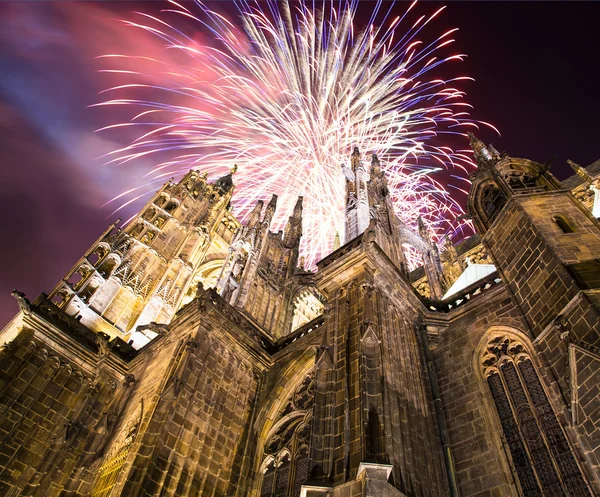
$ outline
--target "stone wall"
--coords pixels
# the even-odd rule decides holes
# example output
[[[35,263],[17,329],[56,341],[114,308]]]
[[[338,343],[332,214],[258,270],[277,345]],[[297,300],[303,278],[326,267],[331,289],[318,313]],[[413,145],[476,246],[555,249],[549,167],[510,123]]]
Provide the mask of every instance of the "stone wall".
[[[109,410],[118,416],[127,400],[128,382],[123,383],[123,361],[99,347],[100,343],[74,340],[38,313],[28,311],[19,322],[19,334],[0,351],[0,495],[56,496],[75,479],[82,481],[91,478],[90,473],[78,470],[91,461],[95,453],[103,451],[106,443],[100,432],[107,426],[106,414]]]
[[[183,309],[172,325],[164,344],[157,343],[153,351],[150,346],[148,358],[141,356],[139,364],[132,365],[132,371],[140,371],[140,397],[144,396],[151,408],[139,437],[137,452],[131,461],[132,469],[123,471],[122,495],[135,496],[149,496],[167,491],[169,495],[186,496],[208,495],[221,496],[230,495],[232,482],[235,488],[246,488],[247,479],[240,479],[243,459],[246,449],[250,419],[255,406],[261,372],[267,363],[267,356],[247,330],[239,328],[241,321],[237,314],[224,315],[216,302],[223,304],[215,294],[204,307],[197,299]],[[136,403],[144,400],[132,399],[129,410],[136,410]]]
[[[572,445],[585,475],[592,485],[596,485],[595,457],[586,449],[592,440],[587,433],[572,426],[568,403],[561,393],[562,389],[550,369],[551,361],[557,359],[546,352],[539,340],[534,342],[523,315],[514,303],[505,287],[500,286],[489,290],[471,303],[444,316],[434,315],[427,317],[425,321],[432,330],[436,330],[434,352],[434,361],[456,472],[460,495],[464,497],[520,496],[520,487],[515,474],[510,449],[507,444],[492,397],[483,374],[481,359],[487,340],[495,335],[513,335],[528,344],[541,381],[555,413],[569,441]],[[588,429],[595,432],[596,426],[587,424]],[[591,384],[581,390],[588,394]],[[588,356],[585,364],[589,366],[590,360]],[[597,419],[597,415],[591,414],[592,419]],[[587,368],[595,372],[598,368]]]

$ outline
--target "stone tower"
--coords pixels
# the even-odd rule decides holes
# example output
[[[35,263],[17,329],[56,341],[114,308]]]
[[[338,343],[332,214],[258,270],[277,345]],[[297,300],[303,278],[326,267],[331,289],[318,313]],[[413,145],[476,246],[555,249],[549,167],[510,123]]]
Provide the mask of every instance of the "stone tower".
[[[63,280],[48,295],[68,315],[74,317],[91,330],[127,340],[133,340],[136,348],[143,346],[157,335],[151,330],[135,332],[136,328],[150,323],[165,324],[171,320],[176,310],[195,293],[194,282],[200,281],[199,269],[206,260],[225,251],[239,225],[228,210],[233,191],[232,172],[210,185],[198,172],[191,171],[177,184],[169,182],[162,187],[124,229],[109,228],[72,268]]]
[[[270,231],[278,196],[258,202],[242,224],[229,211],[235,200],[232,172],[212,182],[193,170],[177,183],[168,182],[122,230],[111,226],[48,296],[42,294],[32,302],[15,290],[21,311],[0,334],[0,495],[41,497],[307,497],[384,496],[411,497],[600,497],[598,370],[598,313],[600,229],[586,187],[599,181],[600,161],[560,184],[542,164],[501,154],[472,137],[471,142],[478,165],[468,203],[478,235],[439,248],[422,219],[415,220],[413,230],[394,214],[384,168],[375,154],[368,169],[355,148],[344,171],[347,183],[346,240],[311,271],[304,269],[299,252],[304,202],[300,196],[283,231]],[[422,256],[422,267],[408,267],[407,245]]]

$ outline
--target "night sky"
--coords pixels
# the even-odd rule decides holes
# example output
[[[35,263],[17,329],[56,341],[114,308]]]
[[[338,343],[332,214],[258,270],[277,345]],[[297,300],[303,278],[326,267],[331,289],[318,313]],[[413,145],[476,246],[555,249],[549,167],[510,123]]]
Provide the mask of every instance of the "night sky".
[[[141,37],[139,31],[125,29],[117,22],[134,10],[155,13],[164,5],[159,2],[0,2],[0,201],[3,208],[1,219],[0,327],[18,311],[16,303],[9,294],[14,287],[26,293],[32,301],[41,291],[49,292],[113,219],[111,207],[101,207],[107,200],[137,185],[147,164],[120,166],[105,165],[98,157],[126,143],[127,134],[97,134],[93,130],[115,122],[115,115],[89,105],[99,102],[97,93],[111,84],[109,77],[97,72],[100,66],[97,56],[113,52],[157,53],[163,49],[157,40]],[[564,161],[569,158],[585,166],[600,158],[598,114],[600,110],[598,93],[600,70],[598,30],[600,2],[447,2],[436,29],[437,34],[458,26],[454,51],[470,55],[461,67],[462,73],[474,77],[477,82],[466,85],[467,101],[475,106],[472,117],[493,123],[503,133],[500,138],[490,130],[480,131],[479,137],[514,156],[545,162],[554,155],[558,156],[552,170],[561,180],[571,174]],[[431,14],[442,3],[425,2],[416,8],[423,14]],[[134,203],[123,217],[127,218],[140,207]],[[396,7],[401,14],[408,5],[399,2]],[[456,137],[451,145],[466,148]],[[222,9],[231,10],[224,1],[220,3]],[[369,1],[360,8],[368,10]]]

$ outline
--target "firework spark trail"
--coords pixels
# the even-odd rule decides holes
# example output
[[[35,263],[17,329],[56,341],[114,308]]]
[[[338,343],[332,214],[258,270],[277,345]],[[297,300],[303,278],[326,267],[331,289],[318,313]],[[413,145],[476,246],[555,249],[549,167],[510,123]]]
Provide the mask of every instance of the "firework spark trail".
[[[236,3],[242,27],[198,1],[193,8],[171,1],[163,17],[174,17],[172,22],[139,12],[140,22],[123,21],[127,25],[165,40],[165,50],[174,50],[188,62],[175,65],[144,56],[108,55],[103,57],[117,65],[106,70],[127,78],[127,82],[102,92],[115,97],[96,105],[131,107],[135,113],[131,121],[103,128],[139,127],[140,135],[128,146],[112,152],[109,162],[122,164],[141,158],[152,159],[156,165],[148,174],[153,190],[156,179],[184,174],[192,167],[208,172],[210,178],[221,175],[237,162],[239,170],[235,177],[234,212],[243,218],[258,201],[276,193],[281,198],[273,228],[282,228],[299,194],[305,196],[302,251],[310,268],[332,248],[335,231],[343,233],[344,179],[340,164],[348,162],[350,150],[357,145],[363,153],[378,153],[388,179],[397,214],[411,226],[420,214],[440,237],[463,209],[432,174],[443,169],[462,180],[473,165],[469,153],[440,145],[443,134],[462,134],[478,124],[469,118],[465,94],[454,84],[471,78],[460,76],[445,80],[427,76],[441,65],[463,59],[465,55],[435,55],[453,42],[451,29],[431,42],[422,42],[417,36],[443,9],[409,22],[415,1],[402,16],[391,19],[392,6],[382,15],[380,1],[376,4],[367,27],[358,29],[355,23],[358,1],[330,3],[317,7],[311,3],[268,2],[264,3],[241,1]],[[182,30],[191,23],[215,38],[210,45],[195,41]],[[130,69],[139,63],[154,64],[153,75]]]

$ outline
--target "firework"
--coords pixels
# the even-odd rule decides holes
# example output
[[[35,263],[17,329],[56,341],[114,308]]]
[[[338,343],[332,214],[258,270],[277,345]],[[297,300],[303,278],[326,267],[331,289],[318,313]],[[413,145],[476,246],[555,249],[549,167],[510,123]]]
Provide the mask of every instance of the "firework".
[[[455,188],[464,190],[468,170],[474,166],[468,152],[450,148],[443,143],[448,134],[462,134],[477,124],[470,119],[464,92],[457,87],[469,77],[439,78],[440,67],[465,58],[462,54],[447,54],[455,28],[429,41],[419,38],[443,9],[435,11],[428,17],[414,14],[414,3],[400,17],[391,14],[398,9],[391,4],[376,3],[369,20],[364,26],[357,22],[358,2],[312,3],[236,2],[238,13],[230,19],[199,2],[193,5],[171,2],[159,17],[138,12],[136,21],[123,21],[127,26],[144,31],[163,40],[169,62],[136,54],[110,54],[102,57],[113,64],[105,70],[127,79],[102,93],[109,98],[97,105],[126,106],[132,110],[131,120],[102,129],[132,127],[140,133],[129,145],[112,153],[108,161],[120,164],[143,160],[154,163],[144,187],[149,191],[164,177],[182,175],[192,167],[207,172],[210,178],[222,175],[235,163],[240,167],[235,177],[234,213],[244,219],[257,201],[276,193],[281,200],[272,228],[282,228],[299,194],[305,197],[301,251],[310,267],[332,250],[335,233],[344,234],[344,179],[341,164],[347,162],[352,148],[358,146],[363,153],[378,153],[388,178],[397,215],[411,226],[420,214],[439,237],[449,229],[449,221],[462,214],[462,208],[435,177],[441,170],[445,179],[456,178]],[[195,30],[210,38],[203,42],[193,35]],[[174,52],[179,62],[172,62]]]

